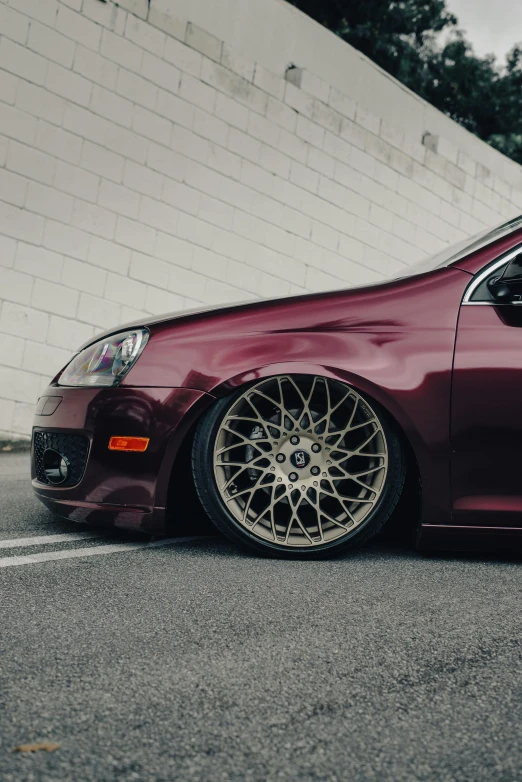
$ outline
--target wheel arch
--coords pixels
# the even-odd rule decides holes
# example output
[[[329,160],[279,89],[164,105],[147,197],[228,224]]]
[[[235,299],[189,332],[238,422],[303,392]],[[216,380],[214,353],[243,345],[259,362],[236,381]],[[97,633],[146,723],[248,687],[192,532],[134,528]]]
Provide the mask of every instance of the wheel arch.
[[[352,386],[356,390],[369,397],[384,409],[387,414],[392,418],[410,448],[418,465],[417,450],[418,446],[416,442],[417,432],[407,412],[396,397],[386,389],[360,374],[353,372],[348,369],[316,363],[290,362],[286,361],[282,363],[273,363],[240,373],[224,381],[220,381],[208,391],[216,400],[221,398],[243,386],[247,387],[261,379],[279,375],[293,374],[298,375],[317,375],[340,381]]]

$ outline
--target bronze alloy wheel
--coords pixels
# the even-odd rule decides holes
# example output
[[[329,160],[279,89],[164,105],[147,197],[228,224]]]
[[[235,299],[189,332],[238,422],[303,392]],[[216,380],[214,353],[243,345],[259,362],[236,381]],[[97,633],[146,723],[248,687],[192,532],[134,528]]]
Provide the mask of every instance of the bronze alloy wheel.
[[[338,381],[321,377],[284,375],[265,379],[217,403],[200,425],[194,441],[194,475],[199,494],[212,519],[228,535],[261,549],[285,553],[328,550],[342,546],[381,511],[379,525],[363,538],[370,537],[384,522],[398,499],[404,478],[404,462],[397,436],[384,417],[352,387]],[[386,493],[389,498],[382,513]]]

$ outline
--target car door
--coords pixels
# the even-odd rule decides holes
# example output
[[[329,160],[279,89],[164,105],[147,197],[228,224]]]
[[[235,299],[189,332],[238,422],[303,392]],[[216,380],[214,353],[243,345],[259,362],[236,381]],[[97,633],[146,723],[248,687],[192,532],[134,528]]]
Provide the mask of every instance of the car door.
[[[503,303],[491,293],[502,274],[513,275],[522,270],[522,246],[519,245],[490,264],[473,278],[464,296],[460,310],[456,337],[452,391],[451,420],[451,468],[453,524],[498,527],[522,526],[522,298],[514,294]]]

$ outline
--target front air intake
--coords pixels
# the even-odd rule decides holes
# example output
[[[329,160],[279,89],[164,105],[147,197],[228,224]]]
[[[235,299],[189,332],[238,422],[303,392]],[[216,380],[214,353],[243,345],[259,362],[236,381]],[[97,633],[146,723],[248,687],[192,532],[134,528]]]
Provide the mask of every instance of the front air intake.
[[[89,441],[86,436],[59,432],[36,430],[33,435],[33,455],[36,478],[40,483],[52,486],[68,487],[78,484],[82,478],[85,470],[89,448]]]

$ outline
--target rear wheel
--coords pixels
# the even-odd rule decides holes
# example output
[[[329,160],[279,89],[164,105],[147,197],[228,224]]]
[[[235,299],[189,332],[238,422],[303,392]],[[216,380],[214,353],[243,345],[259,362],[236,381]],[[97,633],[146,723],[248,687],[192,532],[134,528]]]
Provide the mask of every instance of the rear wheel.
[[[338,381],[316,376],[285,375],[264,379],[217,402],[202,419],[195,435],[193,449],[193,474],[199,497],[216,526],[231,539],[267,554],[290,557],[323,556],[361,545],[380,529],[396,506],[405,479],[405,461],[397,431],[384,412],[351,387]]]

